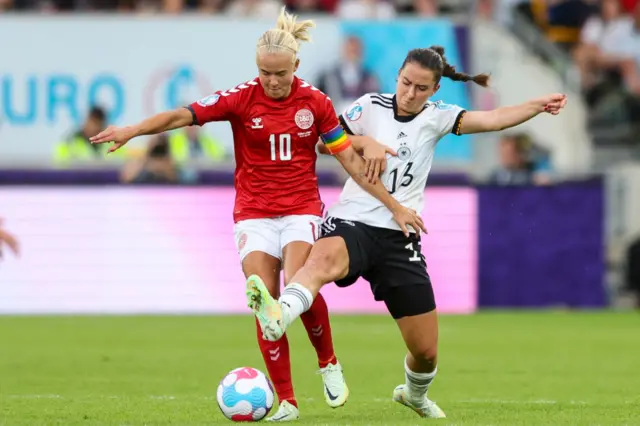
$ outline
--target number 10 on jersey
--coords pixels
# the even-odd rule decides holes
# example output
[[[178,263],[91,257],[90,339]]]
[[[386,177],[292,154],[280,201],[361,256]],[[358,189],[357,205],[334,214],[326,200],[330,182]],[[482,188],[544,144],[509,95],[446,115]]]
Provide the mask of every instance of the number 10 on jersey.
[[[280,135],[271,134],[269,138],[270,144],[271,156],[271,160],[274,161],[278,159],[282,161],[288,161],[292,159],[291,144],[291,134],[278,134]]]

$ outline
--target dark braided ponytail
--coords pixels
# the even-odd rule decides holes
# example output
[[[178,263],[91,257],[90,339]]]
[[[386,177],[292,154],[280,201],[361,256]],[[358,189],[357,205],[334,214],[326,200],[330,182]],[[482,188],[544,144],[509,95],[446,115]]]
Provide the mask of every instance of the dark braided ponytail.
[[[420,48],[409,51],[403,63],[401,68],[404,68],[407,63],[415,63],[434,72],[436,82],[439,82],[442,77],[448,78],[454,81],[458,81],[467,82],[471,81],[483,87],[488,87],[489,75],[485,74],[470,75],[465,73],[456,72],[456,68],[448,63],[445,57],[445,49],[441,46],[432,46],[428,48]]]

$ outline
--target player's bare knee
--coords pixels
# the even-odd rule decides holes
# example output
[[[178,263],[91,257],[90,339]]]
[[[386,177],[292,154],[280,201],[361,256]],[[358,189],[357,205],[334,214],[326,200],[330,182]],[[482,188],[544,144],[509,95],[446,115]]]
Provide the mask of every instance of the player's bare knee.
[[[325,250],[320,250],[311,255],[307,261],[305,265],[305,269],[312,279],[317,280],[322,280],[324,276],[328,274],[333,267],[333,257],[331,253]]]
[[[243,259],[242,264],[243,271],[246,277],[253,275],[258,275],[263,281],[270,294],[275,298],[279,297],[280,288],[279,284],[280,270],[280,260],[264,253],[260,252],[251,252]]]
[[[314,278],[323,282],[323,284],[333,281],[342,277],[348,268],[348,254],[345,254],[335,242],[330,239],[319,241],[313,249],[310,256],[306,262],[305,267]]]
[[[411,354],[416,360],[421,363],[432,363],[435,365],[437,358],[437,345],[423,344],[425,345],[419,345],[411,349]]]

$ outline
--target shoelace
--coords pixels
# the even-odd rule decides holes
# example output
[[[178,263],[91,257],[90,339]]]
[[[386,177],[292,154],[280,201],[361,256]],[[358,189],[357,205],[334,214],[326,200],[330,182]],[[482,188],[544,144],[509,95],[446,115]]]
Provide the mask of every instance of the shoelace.
[[[340,368],[338,366],[333,364],[329,364],[328,366],[323,369],[316,371],[316,374],[321,375],[323,376],[323,380],[326,380],[327,376],[331,377],[329,373],[340,372]],[[342,385],[342,382],[338,380],[337,376],[335,380],[333,380],[329,379],[329,384],[332,385]]]

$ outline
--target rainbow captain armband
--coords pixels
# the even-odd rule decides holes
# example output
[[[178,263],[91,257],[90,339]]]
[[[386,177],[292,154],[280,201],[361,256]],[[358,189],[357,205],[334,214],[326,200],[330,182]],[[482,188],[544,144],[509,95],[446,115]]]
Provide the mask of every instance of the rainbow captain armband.
[[[332,155],[334,155],[348,148],[351,144],[351,143],[343,129],[339,123],[335,128],[327,132],[322,134],[321,137],[326,147]]]

